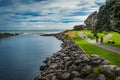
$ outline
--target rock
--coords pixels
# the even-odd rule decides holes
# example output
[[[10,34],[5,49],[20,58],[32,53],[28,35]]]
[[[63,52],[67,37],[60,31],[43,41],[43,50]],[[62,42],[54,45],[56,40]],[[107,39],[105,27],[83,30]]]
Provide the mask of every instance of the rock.
[[[97,77],[97,80],[106,80],[106,79],[105,75],[101,74]]]
[[[75,60],[74,62],[77,67],[82,61],[83,63],[83,60],[81,59],[78,60]]]
[[[97,55],[94,54],[90,56],[90,59],[93,61],[97,60],[101,60],[101,57]]]
[[[104,60],[99,64],[102,65],[110,65],[111,64],[108,60]]]
[[[83,62],[89,62],[89,59],[87,55],[85,54],[81,54],[80,60],[81,58]]]
[[[85,79],[86,80],[97,80],[97,74],[93,73],[89,74]]]
[[[68,61],[72,58],[68,57],[64,57],[65,62],[66,61]]]
[[[91,64],[94,66],[96,66],[100,65],[100,64],[102,60],[100,59],[92,61],[91,60]]]
[[[85,80],[80,78],[78,78],[80,77],[76,77],[71,80]]]
[[[52,76],[52,79],[50,80],[56,80],[56,76]]]
[[[43,61],[46,65],[49,60],[49,57],[46,57],[46,60]]]
[[[58,69],[59,65],[57,64],[53,64],[52,67],[54,69]]]
[[[71,74],[72,77],[80,77],[80,73],[76,71],[72,71]]]
[[[120,80],[120,76],[116,78],[116,80]]]
[[[115,76],[115,69],[118,67],[114,65],[103,65],[101,66],[100,67],[100,72],[106,75],[107,76]]]
[[[40,77],[42,78],[36,78],[33,80],[48,80],[48,78],[44,77]]]
[[[74,63],[71,61],[69,61],[65,63],[65,69],[67,69]]]
[[[118,67],[116,69],[115,67],[115,72],[119,77],[120,75],[120,68]]]
[[[85,80],[106,80],[105,76],[102,74],[98,75],[94,73],[92,73],[88,75]]]
[[[83,67],[80,72],[82,75],[86,75],[92,72],[93,72],[93,70],[91,66],[89,65],[87,65]]]
[[[70,66],[69,66],[68,70],[69,72],[76,71],[77,71],[77,66],[73,64]]]
[[[53,78],[53,76],[56,76],[52,73],[48,74],[46,77],[50,80],[54,79]]]
[[[47,57],[45,61],[43,62],[46,64],[40,67],[41,72],[41,76],[40,76],[34,79],[37,80],[106,80],[106,78],[110,80],[120,80],[120,68],[114,65],[109,65],[112,64],[108,61],[104,59],[97,55],[93,55],[89,56],[80,49],[78,45],[77,45],[72,41],[67,38],[68,37],[63,36],[63,33],[58,33],[60,34],[55,34],[55,35],[59,40],[63,41],[62,45],[62,49],[59,51],[55,53],[50,57]],[[95,66],[100,68],[100,70],[99,74],[95,73],[95,71],[93,71],[93,69]],[[116,77],[117,75],[117,79]]]
[[[40,69],[41,71],[45,69],[46,67],[46,65],[42,65],[41,67],[40,65]]]
[[[61,57],[65,57],[66,55],[67,54],[61,53]]]
[[[100,71],[103,72],[111,72],[109,71],[114,72],[117,67],[118,66],[112,65],[103,65],[101,66],[100,67]]]
[[[69,80],[70,78],[70,73],[66,72],[62,74],[61,75],[60,80]]]

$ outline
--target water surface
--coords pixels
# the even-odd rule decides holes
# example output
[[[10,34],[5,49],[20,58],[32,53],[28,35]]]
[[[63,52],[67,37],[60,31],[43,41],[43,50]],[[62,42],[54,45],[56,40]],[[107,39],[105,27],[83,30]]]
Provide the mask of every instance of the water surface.
[[[60,48],[61,41],[58,40],[54,37],[47,37],[35,35],[18,35],[20,36],[15,36],[7,38],[4,38],[0,39],[0,80],[33,80],[34,77],[39,74],[39,66],[43,64],[42,61],[46,58],[44,57],[50,56],[55,52],[59,50]]]

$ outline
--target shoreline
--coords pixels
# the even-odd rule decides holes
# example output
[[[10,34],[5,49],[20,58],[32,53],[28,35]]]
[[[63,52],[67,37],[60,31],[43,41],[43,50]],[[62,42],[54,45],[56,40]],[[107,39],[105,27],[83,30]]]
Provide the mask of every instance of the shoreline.
[[[35,79],[33,80],[108,80],[105,78],[109,77],[110,79],[113,78],[115,78],[111,80],[118,80],[118,79],[120,75],[120,67],[117,66],[112,64],[112,63],[107,60],[104,59],[97,55],[90,55],[90,56],[85,53],[73,40],[71,40],[64,36],[64,31],[63,33],[53,34],[44,34],[40,36],[55,36],[57,39],[62,41],[63,43],[61,45],[62,49],[55,53],[50,57],[48,57],[43,61],[44,63],[44,65],[40,66],[40,70],[41,72],[39,76],[35,77]],[[114,74],[116,77],[111,76]],[[99,67],[99,71],[98,69]]]
[[[21,34],[19,33],[0,33],[0,38],[4,38],[14,36]]]

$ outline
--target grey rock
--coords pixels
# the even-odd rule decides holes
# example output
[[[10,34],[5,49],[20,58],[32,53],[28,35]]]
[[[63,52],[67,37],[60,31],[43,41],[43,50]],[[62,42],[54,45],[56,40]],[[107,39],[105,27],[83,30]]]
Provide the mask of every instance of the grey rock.
[[[81,59],[76,60],[74,62],[76,66],[77,64],[77,66],[82,62],[84,61]]]
[[[111,64],[108,60],[104,60],[99,64],[102,65],[110,65]]]
[[[48,74],[46,77],[50,80],[52,80],[54,75],[55,74],[50,73],[52,74]]]
[[[84,80],[84,79],[77,77],[76,77],[71,80]]]
[[[118,67],[116,69],[115,67],[115,72],[119,77],[120,75],[120,68]]]
[[[120,80],[120,76],[116,78],[116,80]]]
[[[80,77],[80,73],[76,71],[72,71],[71,74],[72,77]]]
[[[64,57],[65,62],[66,61],[68,61],[72,58],[68,57]]]
[[[53,78],[50,80],[56,80],[56,76],[55,75],[51,77]]]
[[[70,73],[66,72],[62,74],[61,73],[61,78],[59,79],[64,80],[69,80],[70,78]]]
[[[65,64],[65,68],[67,69],[74,63],[71,61],[67,61]]]
[[[43,61],[46,65],[49,60],[49,57],[46,57],[46,60]]]
[[[97,60],[103,59],[99,56],[94,54],[90,56],[90,57],[92,61]]]
[[[61,57],[65,57],[67,55],[63,53],[62,52]]]
[[[100,64],[102,60],[100,59],[92,61],[91,62],[94,67],[95,66],[100,65]]]
[[[85,79],[86,80],[97,80],[97,74],[93,73],[89,74]]]
[[[91,66],[92,65],[87,65],[83,67],[80,72],[81,74],[86,75],[92,72],[93,72],[93,70]]]
[[[46,65],[42,65],[41,67],[40,65],[40,69],[41,71],[45,69],[46,67]]]
[[[105,75],[101,74],[97,77],[97,80],[106,80],[106,79]]]
[[[86,54],[81,54],[80,59],[82,59],[83,62],[88,62],[90,60]]]
[[[100,67],[100,71],[103,72],[107,72],[111,71],[114,72],[117,67],[116,65],[103,65],[101,66]]]
[[[75,71],[77,71],[77,66],[73,64],[68,68],[69,73],[70,72]]]
[[[115,74],[115,70],[117,66],[113,65],[103,65],[101,66],[100,67],[100,72],[101,72],[107,76],[111,76],[111,75]]]
[[[52,67],[54,69],[56,69],[60,66],[57,64],[53,64]]]
[[[92,73],[88,75],[85,80],[106,80],[105,75],[101,74],[100,75],[93,73]]]

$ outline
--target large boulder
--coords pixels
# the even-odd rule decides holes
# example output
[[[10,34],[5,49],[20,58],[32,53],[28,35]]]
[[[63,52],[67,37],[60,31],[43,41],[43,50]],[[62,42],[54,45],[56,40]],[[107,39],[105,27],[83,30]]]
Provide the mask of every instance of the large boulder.
[[[94,73],[92,73],[88,75],[85,79],[86,80],[106,80],[105,76],[102,74],[99,75]]]
[[[91,73],[92,71],[93,73],[93,70],[91,66],[92,65],[86,65],[81,69],[80,73],[83,75],[87,75]]]

